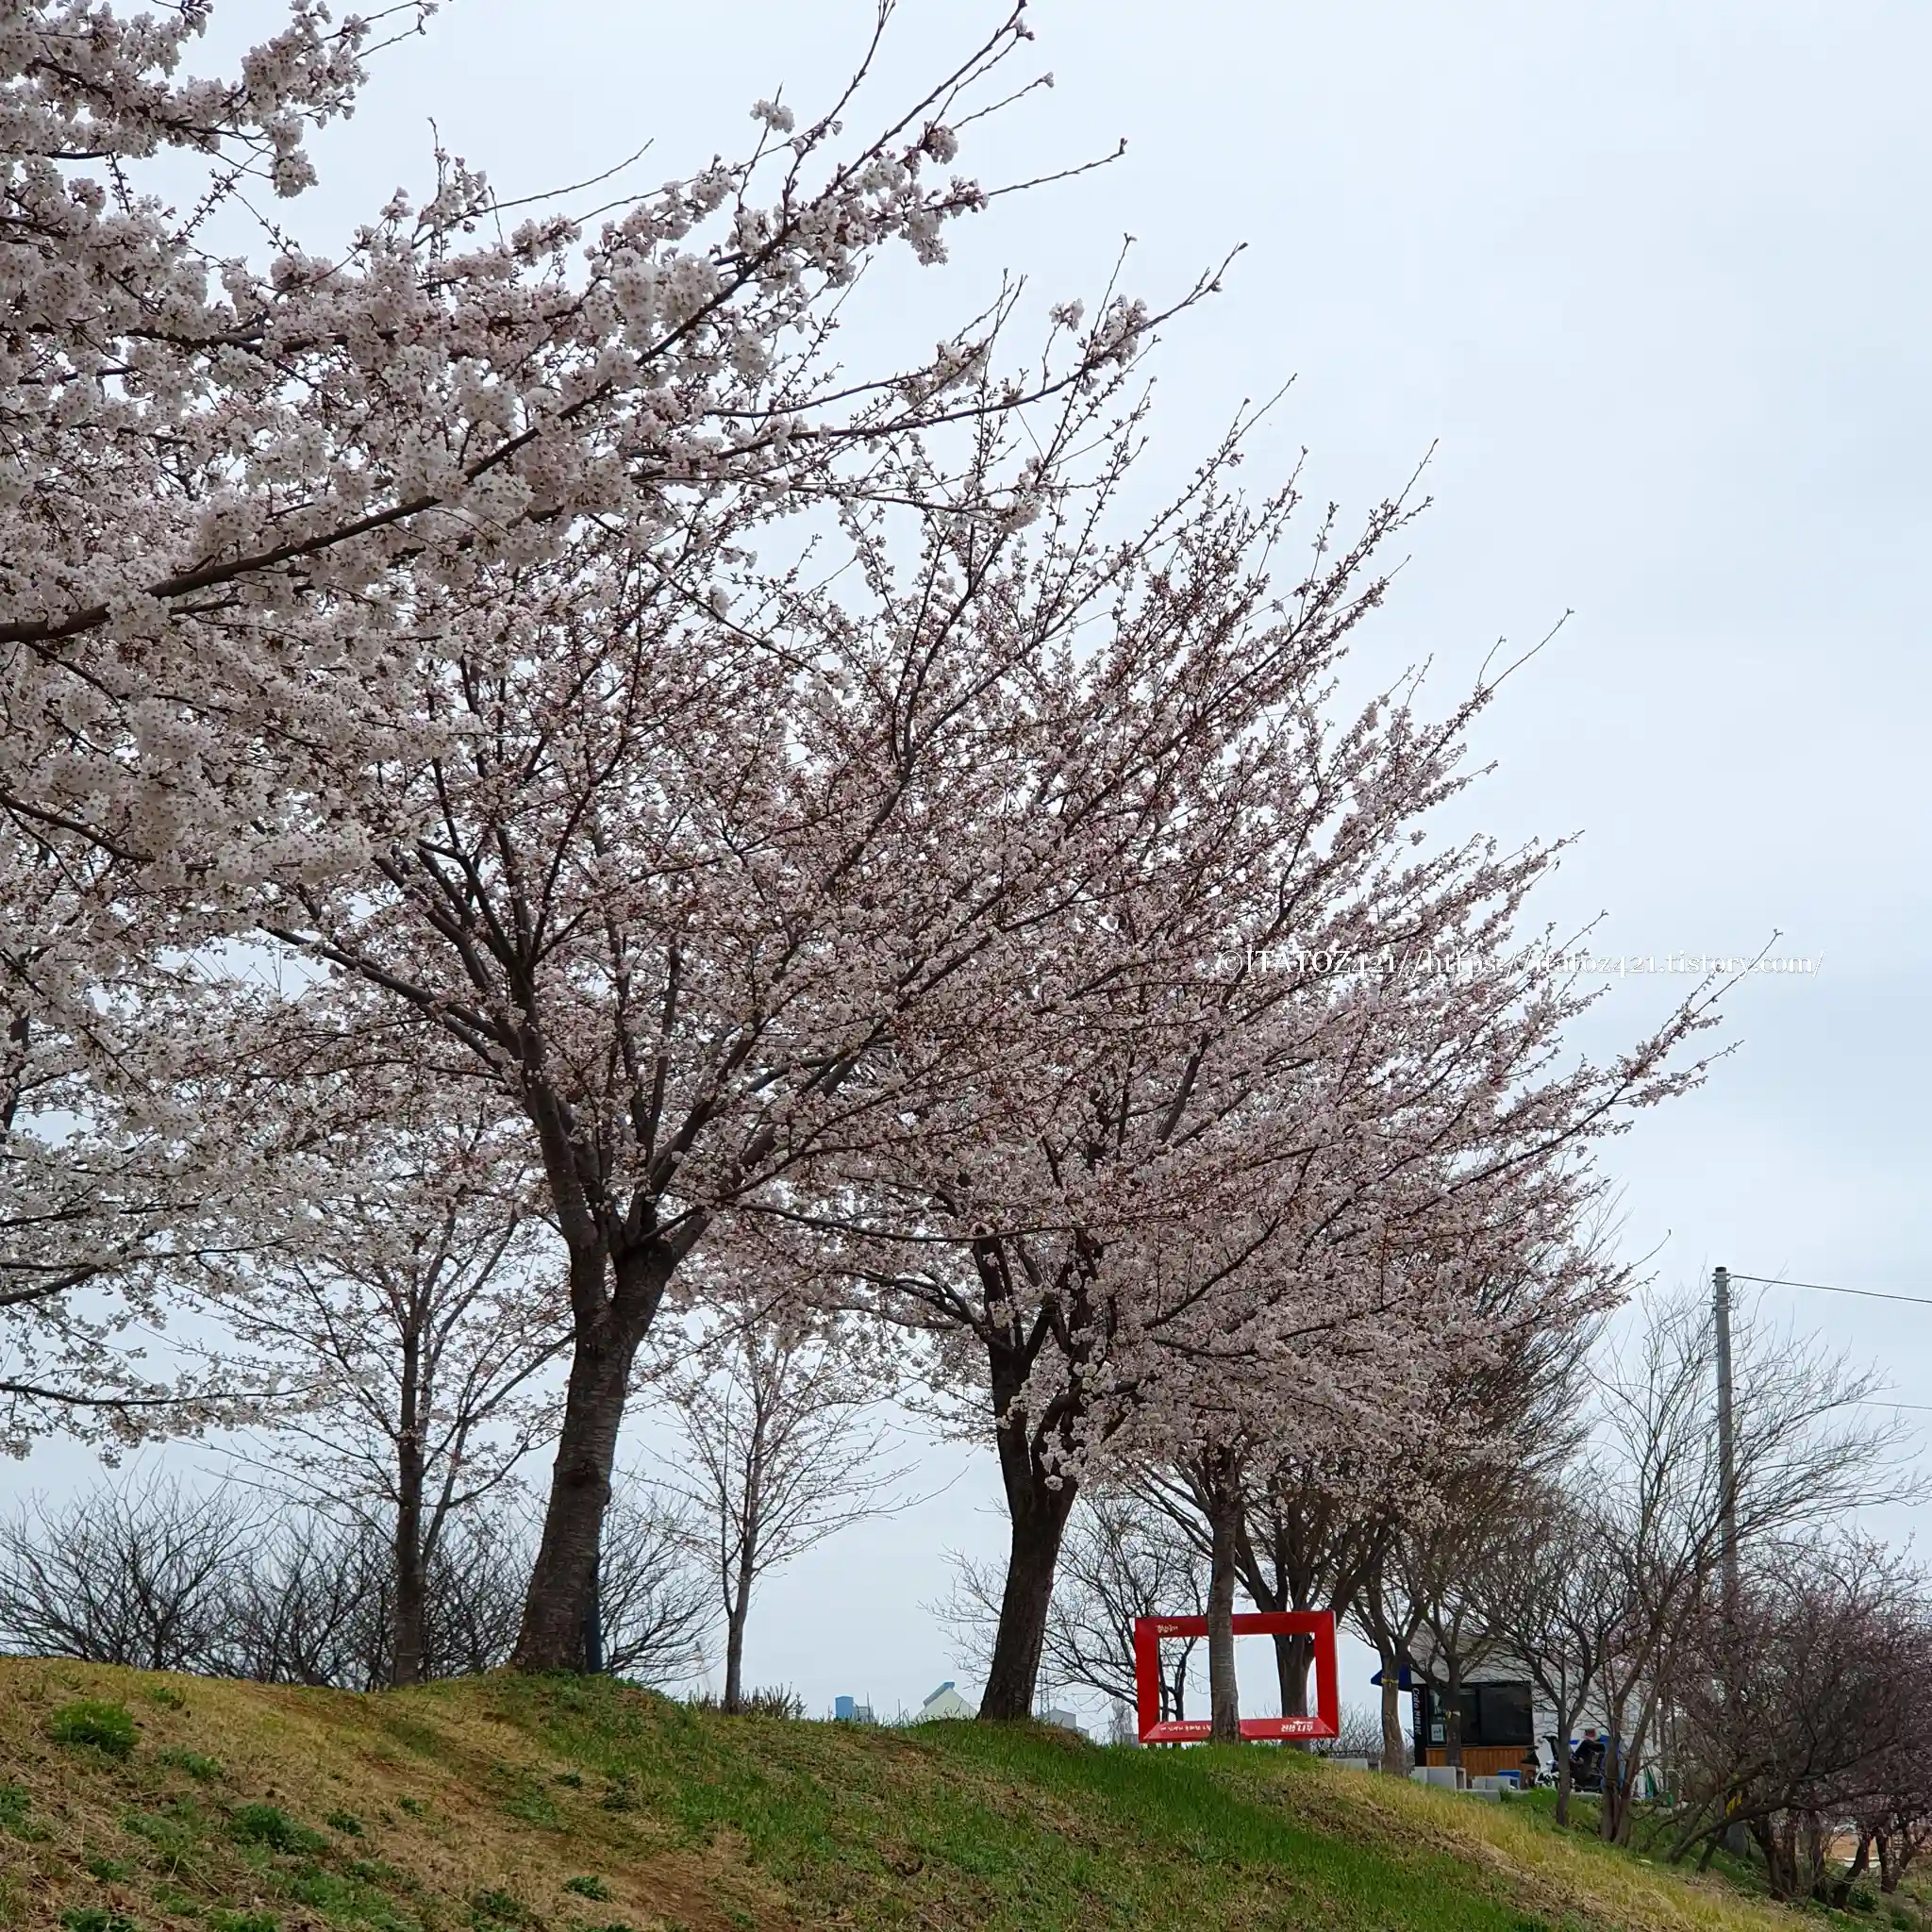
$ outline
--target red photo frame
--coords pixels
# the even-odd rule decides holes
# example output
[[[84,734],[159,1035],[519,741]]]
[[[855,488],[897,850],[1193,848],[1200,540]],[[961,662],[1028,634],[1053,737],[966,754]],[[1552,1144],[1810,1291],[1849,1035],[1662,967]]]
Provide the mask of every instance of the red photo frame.
[[[1300,1635],[1311,1638],[1316,1688],[1315,1711],[1309,1715],[1241,1719],[1241,1731],[1244,1740],[1332,1739],[1340,1734],[1340,1707],[1335,1619],[1331,1611],[1243,1613],[1231,1618],[1234,1635]],[[1135,1621],[1134,1635],[1139,1740],[1143,1744],[1208,1740],[1212,1727],[1206,1720],[1161,1720],[1158,1646],[1163,1639],[1207,1637],[1208,1621],[1205,1616],[1143,1617]]]

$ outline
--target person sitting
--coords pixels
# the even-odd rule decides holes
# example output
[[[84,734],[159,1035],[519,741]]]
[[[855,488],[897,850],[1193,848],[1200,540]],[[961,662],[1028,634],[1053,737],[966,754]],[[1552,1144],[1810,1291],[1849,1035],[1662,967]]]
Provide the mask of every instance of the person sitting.
[[[1607,1743],[1594,1727],[1586,1727],[1581,1743],[1572,1753],[1572,1786],[1581,1790],[1602,1791]]]

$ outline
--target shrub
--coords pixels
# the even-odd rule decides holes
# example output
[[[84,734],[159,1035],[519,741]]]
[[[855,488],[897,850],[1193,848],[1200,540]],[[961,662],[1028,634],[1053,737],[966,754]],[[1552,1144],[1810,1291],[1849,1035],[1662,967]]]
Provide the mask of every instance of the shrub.
[[[609,1888],[601,1878],[589,1874],[571,1877],[564,1882],[564,1890],[593,1900],[604,1901],[613,1896]]]
[[[133,1754],[137,1738],[135,1723],[125,1707],[117,1703],[79,1699],[61,1707],[48,1720],[47,1732],[58,1742],[92,1748],[123,1760]]]
[[[341,1809],[328,1813],[325,1821],[331,1829],[347,1836],[359,1837],[363,1835],[364,1827],[361,1821],[354,1814]]]
[[[267,1804],[250,1804],[238,1808],[229,1821],[232,1832],[241,1841],[265,1844],[275,1851],[289,1853],[312,1853],[325,1848],[327,1841],[323,1836],[288,1816],[277,1807]]]
[[[770,1686],[753,1690],[742,1699],[741,1715],[773,1717],[796,1721],[804,1719],[806,1708],[804,1699],[789,1686]],[[691,1709],[706,1712],[718,1712],[721,1707],[717,1693],[705,1690],[694,1692],[686,1701]]]

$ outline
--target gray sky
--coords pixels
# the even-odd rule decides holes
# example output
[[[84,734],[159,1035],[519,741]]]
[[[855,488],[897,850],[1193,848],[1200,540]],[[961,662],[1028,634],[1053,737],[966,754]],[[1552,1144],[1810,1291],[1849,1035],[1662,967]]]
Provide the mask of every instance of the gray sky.
[[[1161,459],[1176,474],[1242,400],[1296,378],[1251,463],[1257,483],[1307,447],[1311,492],[1357,508],[1399,487],[1433,442],[1432,508],[1366,654],[1376,670],[1428,657],[1444,703],[1501,635],[1523,646],[1575,613],[1485,723],[1478,821],[1504,836],[1582,834],[1543,908],[1563,927],[1603,913],[1602,953],[1774,953],[1824,960],[1819,972],[1743,986],[1725,1008],[1735,1052],[1706,1088],[1614,1146],[1630,1244],[1670,1280],[1734,1270],[1932,1295],[1926,941],[1924,559],[1932,278],[1924,241],[1932,11],[1866,0],[1618,0],[1618,5],[1227,0],[1037,0],[1035,58],[1058,82],[963,157],[979,173],[1034,173],[1130,142],[1120,163],[1086,180],[1010,199],[957,242],[955,267],[913,286],[911,312],[962,315],[1009,264],[1050,298],[1096,292],[1124,232],[1136,236],[1127,285],[1157,298],[1244,242],[1224,294],[1171,330],[1160,366]],[[807,114],[845,74],[870,16],[857,0],[710,0],[703,6],[455,0],[423,41],[386,55],[357,121],[320,148],[326,188],[299,225],[318,237],[425,177],[432,113],[445,143],[517,193],[592,175],[651,138],[641,186],[745,143],[750,101],[779,89]],[[753,1615],[750,1675],[794,1682],[815,1707],[842,1690],[909,1705],[956,1670],[920,1606],[943,1592],[943,1549],[996,1546],[991,1471],[977,1466],[920,1515],[852,1532],[774,1583]],[[1902,1400],[1932,1404],[1932,1309],[1774,1291],[1769,1299],[1884,1363]],[[928,78],[998,16],[963,0],[903,0],[887,75]],[[1611,984],[1588,1036],[1599,1047],[1630,1037],[1692,981],[1637,975]],[[224,0],[220,44],[275,17],[258,0]]]

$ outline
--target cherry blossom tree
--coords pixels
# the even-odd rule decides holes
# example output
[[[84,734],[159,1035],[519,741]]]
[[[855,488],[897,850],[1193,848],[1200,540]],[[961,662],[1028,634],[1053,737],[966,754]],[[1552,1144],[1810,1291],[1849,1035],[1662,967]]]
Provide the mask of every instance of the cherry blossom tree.
[[[1463,739],[1494,685],[1429,722],[1411,681],[1350,712],[1334,688],[1405,505],[1381,505],[1353,543],[1321,520],[1306,567],[1285,569],[1298,491],[1237,492],[1247,419],[1147,521],[1124,517],[1147,419],[1127,383],[1158,319],[1119,292],[1054,308],[1039,361],[1001,370],[1021,294],[1003,289],[927,357],[855,374],[832,351],[865,266],[899,245],[925,263],[992,192],[945,171],[1027,34],[1017,14],[864,138],[872,58],[818,118],[760,101],[751,150],[580,224],[558,196],[506,228],[487,179],[448,155],[421,202],[398,195],[341,248],[317,253],[270,230],[258,264],[214,258],[203,230],[253,172],[298,191],[303,127],[349,106],[372,32],[303,6],[228,86],[174,79],[203,7],[158,26],[42,0],[6,29],[7,283],[23,321],[0,363],[0,407],[27,458],[0,497],[0,798],[10,832],[0,885],[56,941],[8,954],[7,1203],[42,1328],[186,1218],[218,1219],[229,1141],[173,1070],[247,1012],[266,1084],[384,1078],[522,1137],[566,1257],[571,1333],[557,1455],[516,1660],[577,1666],[632,1371],[667,1299],[702,1305],[731,1274],[705,1257],[769,1254],[788,1281],[858,1280],[872,1312],[933,1337],[947,1385],[974,1391],[998,1446],[1014,1533],[986,1715],[1029,1709],[1058,1546],[1078,1484],[1110,1454],[1269,1440],[1267,1392],[1291,1379],[1333,1418],[1386,1416],[1425,1379],[1411,1336],[1483,1341],[1479,1281],[1563,1238],[1590,1196],[1588,1143],[1694,1075],[1678,1056],[1699,1008],[1605,1067],[1558,1063],[1579,990],[1520,929],[1549,852],[1430,843],[1429,814],[1465,785]],[[179,216],[126,187],[161,150],[206,164],[207,193]],[[259,946],[291,968],[288,996],[264,1004],[248,983]],[[1594,1289],[1551,1276],[1552,1319]]]
[[[1459,787],[1459,737],[1489,687],[1440,726],[1425,726],[1403,698],[1336,724],[1329,686],[1350,631],[1377,591],[1355,551],[1276,600],[1261,564],[1282,537],[1292,493],[1260,512],[1194,518],[1146,603],[1114,613],[1123,661],[1135,664],[1155,638],[1180,660],[1171,681],[1140,668],[1095,708],[1084,741],[1173,743],[1174,760],[1109,822],[1109,862],[1036,941],[1045,959],[1002,1014],[1001,1113],[968,1145],[887,1179],[908,1204],[866,1258],[884,1315],[933,1332],[959,1385],[986,1389],[1013,1522],[1008,1609],[982,1714],[1022,1715],[1029,1706],[1060,1531],[1089,1461],[1131,1423],[1156,1462],[1192,1443],[1208,1455],[1252,1439],[1251,1413],[1280,1415],[1282,1389],[1303,1390],[1306,1412],[1362,1423],[1421,1407],[1428,1348],[1494,1343],[1481,1289],[1491,1278],[1536,1278],[1548,1289],[1537,1319],[1570,1325],[1609,1292],[1595,1273],[1532,1259],[1563,1253],[1598,1196],[1584,1152],[1624,1116],[1696,1076],[1673,1057],[1708,1016],[1693,1007],[1619,1061],[1559,1069],[1561,1033],[1584,1000],[1557,955],[1511,938],[1545,852],[1418,848],[1429,810]],[[1217,1415],[1233,1432],[1217,1445],[1200,1432]]]
[[[489,1118],[442,1117],[416,1104],[413,1123],[352,1088],[347,1105],[369,1105],[374,1120],[315,1138],[282,1176],[282,1207],[272,1224],[257,1207],[239,1259],[200,1269],[201,1305],[225,1324],[224,1351],[250,1382],[277,1391],[262,1419],[278,1432],[277,1480],[369,1517],[391,1551],[391,1627],[386,1648],[393,1683],[418,1683],[427,1672],[429,1576],[451,1526],[513,1482],[522,1461],[555,1431],[558,1394],[549,1371],[568,1344],[568,1316],[558,1256],[531,1206],[532,1178],[524,1147]]]
[[[1476,1567],[1482,1617],[1541,1693],[1555,1725],[1556,1819],[1569,1824],[1572,1793],[1570,1740],[1596,1695],[1607,1654],[1616,1634],[1623,1591],[1612,1541],[1584,1498],[1565,1483],[1530,1484],[1488,1561]]]
[[[0,483],[0,966],[1,1281],[17,1354],[66,1359],[71,1377],[14,1376],[18,1401],[70,1405],[108,1364],[105,1329],[74,1310],[72,1290],[110,1284],[225,1167],[210,1123],[149,1120],[169,1059],[137,1024],[157,960],[255,930],[264,879],[284,898],[366,873],[394,827],[357,803],[475,715],[425,693],[448,610],[534,571],[560,596],[587,539],[610,571],[708,597],[708,564],[730,535],[816,500],[845,501],[904,482],[889,452],[979,408],[1005,409],[1074,383],[1124,353],[1146,318],[1122,303],[1037,383],[986,384],[986,355],[1018,298],[1010,290],[926,359],[860,376],[831,360],[838,312],[867,262],[891,243],[937,262],[948,224],[983,208],[989,193],[944,170],[1024,30],[1016,13],[865,141],[848,136],[878,40],[843,94],[803,126],[784,105],[758,102],[749,150],[580,224],[563,195],[508,207],[461,160],[441,155],[428,193],[396,196],[337,248],[305,248],[283,224],[258,224],[254,258],[230,246],[260,184],[291,197],[312,182],[306,131],[349,111],[382,34],[422,25],[425,8],[335,25],[308,0],[225,80],[181,75],[209,12],[204,0],[133,18],[76,0],[30,0],[0,25],[0,286],[10,320],[0,365],[8,469]],[[122,1389],[120,1417],[166,1395]],[[127,1023],[106,1039],[102,989]]]
[[[762,1577],[855,1523],[907,1507],[896,1491],[908,1471],[887,1459],[894,1438],[879,1413],[880,1389],[861,1367],[865,1356],[838,1332],[824,1333],[748,1308],[726,1312],[711,1336],[690,1346],[689,1357],[657,1382],[656,1391],[675,1421],[684,1452],[662,1485],[688,1511],[693,1544],[705,1554],[725,1630],[723,1710],[733,1714],[744,1708],[743,1646],[752,1598]]]

